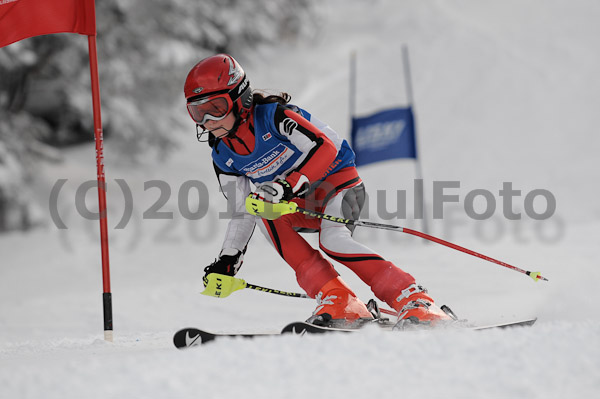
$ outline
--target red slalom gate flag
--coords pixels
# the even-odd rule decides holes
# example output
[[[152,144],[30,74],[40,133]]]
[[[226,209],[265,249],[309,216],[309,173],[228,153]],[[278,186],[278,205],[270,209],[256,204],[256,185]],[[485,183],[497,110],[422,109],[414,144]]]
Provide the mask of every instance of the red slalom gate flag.
[[[95,4],[94,0],[0,0],[0,48],[29,37],[58,33],[77,33],[88,36],[88,41],[94,121],[94,131],[96,146],[96,155],[99,207],[100,234],[103,284],[103,296],[104,336],[107,341],[113,341],[112,298],[110,290],[110,278],[108,248],[108,232],[106,212],[106,182],[104,173],[103,138],[101,116],[96,37]]]
[[[96,34],[95,7],[94,0],[0,0],[0,48],[23,39],[35,36],[56,33],[77,33],[90,36]]]

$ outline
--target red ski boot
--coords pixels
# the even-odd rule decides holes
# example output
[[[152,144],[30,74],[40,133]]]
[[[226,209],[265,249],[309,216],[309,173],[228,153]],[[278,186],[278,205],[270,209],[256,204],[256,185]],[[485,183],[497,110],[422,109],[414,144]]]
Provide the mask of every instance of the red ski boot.
[[[400,296],[394,302],[393,307],[398,313],[398,318],[394,329],[404,329],[414,327],[418,325],[427,326],[434,326],[438,324],[456,320],[438,307],[423,287],[413,284],[402,291]]]
[[[322,326],[333,327],[357,327],[367,321],[373,320],[373,316],[366,306],[350,289],[341,279],[340,277],[336,277],[324,285],[316,296],[317,306],[313,314],[307,321],[309,323]]]

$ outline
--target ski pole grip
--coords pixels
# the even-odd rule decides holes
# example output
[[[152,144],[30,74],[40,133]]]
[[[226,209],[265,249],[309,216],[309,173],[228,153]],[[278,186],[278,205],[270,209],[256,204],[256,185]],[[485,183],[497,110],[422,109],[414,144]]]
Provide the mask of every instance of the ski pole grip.
[[[205,289],[201,294],[220,298],[225,298],[235,291],[243,289],[247,286],[245,280],[226,275],[215,273],[210,273],[207,277],[207,283]]]
[[[296,213],[298,208],[297,203],[284,201],[277,203],[271,203],[251,195],[246,198],[245,206],[248,213],[254,215],[259,216],[264,219],[270,220],[274,220],[287,214]]]

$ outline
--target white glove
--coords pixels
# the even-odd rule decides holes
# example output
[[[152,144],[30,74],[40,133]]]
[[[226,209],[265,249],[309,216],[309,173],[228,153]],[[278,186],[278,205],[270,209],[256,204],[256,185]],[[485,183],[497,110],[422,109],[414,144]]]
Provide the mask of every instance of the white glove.
[[[291,186],[287,181],[281,179],[276,181],[263,183],[259,185],[253,193],[254,196],[259,198],[264,201],[274,203],[278,203],[282,201],[287,201],[293,197],[293,194]]]
[[[281,179],[275,180],[277,181],[263,183],[259,185],[252,194],[253,197],[256,197],[265,201],[273,203],[278,203],[282,201],[288,201],[295,197],[304,193],[307,191],[310,185],[307,177],[298,173],[300,176],[297,183],[293,186],[287,180]]]

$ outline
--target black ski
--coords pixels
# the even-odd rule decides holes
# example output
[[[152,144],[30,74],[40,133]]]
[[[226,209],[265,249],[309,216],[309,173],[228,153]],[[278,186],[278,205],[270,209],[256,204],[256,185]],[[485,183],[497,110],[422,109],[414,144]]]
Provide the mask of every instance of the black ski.
[[[318,326],[310,323],[304,322],[292,322],[284,327],[281,332],[283,334],[296,334],[300,335],[307,334],[315,334],[335,332],[354,332],[360,330],[360,328],[344,328],[332,327]]]
[[[184,328],[175,333],[173,340],[175,346],[180,349],[201,345],[219,338],[226,337],[238,337],[251,338],[263,336],[269,336],[285,334],[295,334],[299,335],[328,333],[339,332],[352,332],[359,331],[361,328],[354,328],[350,329],[346,328],[324,327],[304,322],[292,322],[285,326],[280,333],[213,333],[194,328]],[[481,326],[462,326],[458,327],[477,331],[500,328],[523,327],[531,326],[536,322],[537,318],[532,318],[514,322],[510,322]],[[374,323],[384,329],[391,330],[393,325],[392,323]]]
[[[213,333],[195,328],[185,328],[176,332],[173,338],[173,342],[176,347],[181,349],[193,346],[197,346],[214,340],[218,338],[229,337],[236,337],[253,338],[258,336],[279,335],[278,333],[273,334],[265,333]]]
[[[498,328],[502,329],[514,327],[528,327],[533,325],[537,320],[537,318],[533,318],[531,319],[525,319],[520,321],[510,322],[495,324],[487,325],[485,326],[471,327],[471,329],[479,331],[481,330],[494,329]]]
[[[334,332],[354,332],[360,330],[360,328],[354,328],[350,329],[346,328],[324,327],[304,322],[292,322],[283,328],[282,333],[305,334],[314,334]],[[502,329],[514,327],[524,327],[531,326],[536,322],[537,318],[533,318],[512,322],[501,323],[482,326],[473,326],[462,324],[456,324],[457,329],[466,329],[478,331],[498,328]],[[373,323],[387,330],[392,330],[394,323],[384,322],[382,323]],[[419,326],[415,326],[415,329],[419,329]]]

